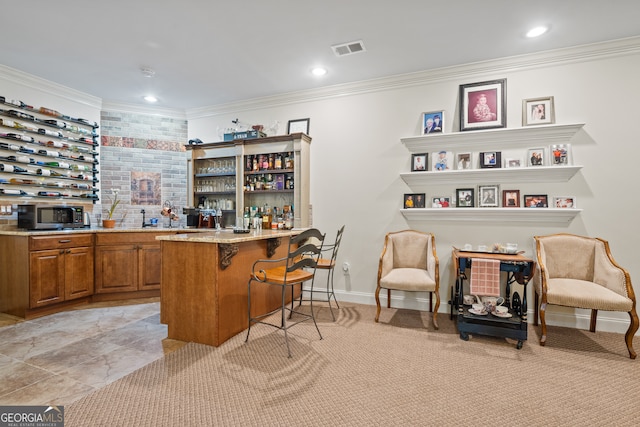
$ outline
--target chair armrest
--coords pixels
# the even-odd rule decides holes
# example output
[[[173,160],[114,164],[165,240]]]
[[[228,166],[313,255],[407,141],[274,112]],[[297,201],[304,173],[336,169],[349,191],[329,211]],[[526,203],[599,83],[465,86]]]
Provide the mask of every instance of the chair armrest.
[[[628,272],[616,263],[611,254],[607,242],[599,239],[600,244],[596,245],[596,251],[594,265],[594,282],[620,295],[630,298],[633,293]]]
[[[259,259],[254,262],[251,269],[251,276],[256,280],[261,281],[265,281],[259,277],[258,272],[263,277],[266,275],[264,273],[265,269],[270,268],[276,267],[278,263],[282,265],[286,264],[287,257],[281,257],[283,258],[271,259]]]

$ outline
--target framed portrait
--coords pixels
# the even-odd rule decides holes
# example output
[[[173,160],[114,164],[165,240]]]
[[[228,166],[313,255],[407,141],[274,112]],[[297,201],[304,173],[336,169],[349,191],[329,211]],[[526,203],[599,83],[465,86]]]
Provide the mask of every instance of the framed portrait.
[[[556,144],[550,146],[550,158],[552,166],[565,166],[569,165],[571,161],[570,154],[570,144]]]
[[[437,111],[433,112],[429,112],[423,113],[422,118],[422,134],[425,135],[436,133],[442,133],[444,128],[444,111]]]
[[[555,123],[554,100],[553,96],[552,96],[537,98],[523,100],[523,105],[522,118],[523,126],[546,124],[551,124]]]
[[[287,130],[287,134],[298,133],[304,133],[308,135],[309,134],[310,118],[305,118],[303,119],[288,120]]]
[[[554,205],[552,205],[556,208],[562,208],[567,209],[576,208],[576,201],[574,197],[570,196],[557,196],[559,197],[554,197]]]
[[[499,207],[499,185],[479,185],[478,188],[478,207]]]
[[[502,190],[502,207],[507,208],[520,208],[520,190]]]
[[[535,194],[537,195],[524,195],[524,203],[525,207],[530,208],[548,208],[548,199],[547,195]]]
[[[464,188],[462,189],[456,189],[456,207],[474,207],[474,203],[475,189],[473,188]]]
[[[510,158],[506,158],[504,162],[504,167],[507,168],[518,168],[522,166],[522,162],[521,159]]]
[[[450,207],[450,198],[448,197],[433,197],[432,200],[432,208],[446,208]]]
[[[497,80],[460,85],[460,131],[475,130],[506,127],[506,78]]]
[[[467,170],[472,169],[472,155],[469,151],[464,153],[457,153],[456,158],[457,169],[460,170]]]
[[[419,171],[426,171],[427,169],[427,164],[428,154],[426,153],[422,153],[420,154],[412,154],[412,163],[411,170],[412,172]]]
[[[431,158],[432,166],[431,171],[444,171],[453,169],[453,153],[449,151],[441,151],[432,153]]]
[[[545,152],[544,148],[533,148],[528,150],[528,166],[545,166]]]
[[[410,194],[404,194],[404,204],[403,202],[404,209],[419,208],[425,208],[425,193],[412,193]]]
[[[489,152],[480,152],[480,168],[501,168],[502,163],[501,158],[501,152],[495,151]]]

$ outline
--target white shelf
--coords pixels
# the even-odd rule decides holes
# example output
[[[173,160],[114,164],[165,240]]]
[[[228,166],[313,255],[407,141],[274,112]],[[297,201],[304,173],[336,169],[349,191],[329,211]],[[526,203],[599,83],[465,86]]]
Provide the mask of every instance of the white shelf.
[[[578,209],[534,208],[413,208],[411,209],[401,209],[401,212],[407,220],[428,221],[473,222],[498,222],[506,224],[510,223],[519,225],[523,223],[531,223],[541,225],[551,225],[564,226],[571,222],[582,210]]]
[[[405,173],[400,174],[401,178],[411,187],[420,186],[445,184],[476,183],[509,182],[527,183],[531,182],[535,183],[548,182],[568,182],[583,166],[537,166],[535,167],[507,168],[477,169],[467,170],[435,171],[425,171]]]
[[[418,153],[445,150],[451,151],[458,150],[481,151],[497,149],[520,147],[534,147],[557,144],[568,143],[585,124],[567,124],[555,125],[543,125],[515,128],[506,128],[426,135],[402,138],[402,142],[411,153]]]

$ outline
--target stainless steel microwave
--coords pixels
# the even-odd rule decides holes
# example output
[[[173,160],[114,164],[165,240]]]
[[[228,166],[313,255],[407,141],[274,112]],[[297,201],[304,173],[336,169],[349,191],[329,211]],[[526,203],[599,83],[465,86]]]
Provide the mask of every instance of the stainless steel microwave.
[[[30,204],[28,205],[18,205],[18,227],[30,230],[44,230],[70,228],[79,228],[84,226],[84,220],[83,215],[84,211],[83,207],[79,206],[47,205],[36,205]]]

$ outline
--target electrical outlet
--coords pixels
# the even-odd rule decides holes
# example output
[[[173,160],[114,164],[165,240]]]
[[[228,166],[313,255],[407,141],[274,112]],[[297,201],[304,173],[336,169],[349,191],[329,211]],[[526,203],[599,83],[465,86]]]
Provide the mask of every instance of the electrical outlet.
[[[344,262],[342,268],[344,273],[347,274],[350,272],[350,263],[348,262]]]

